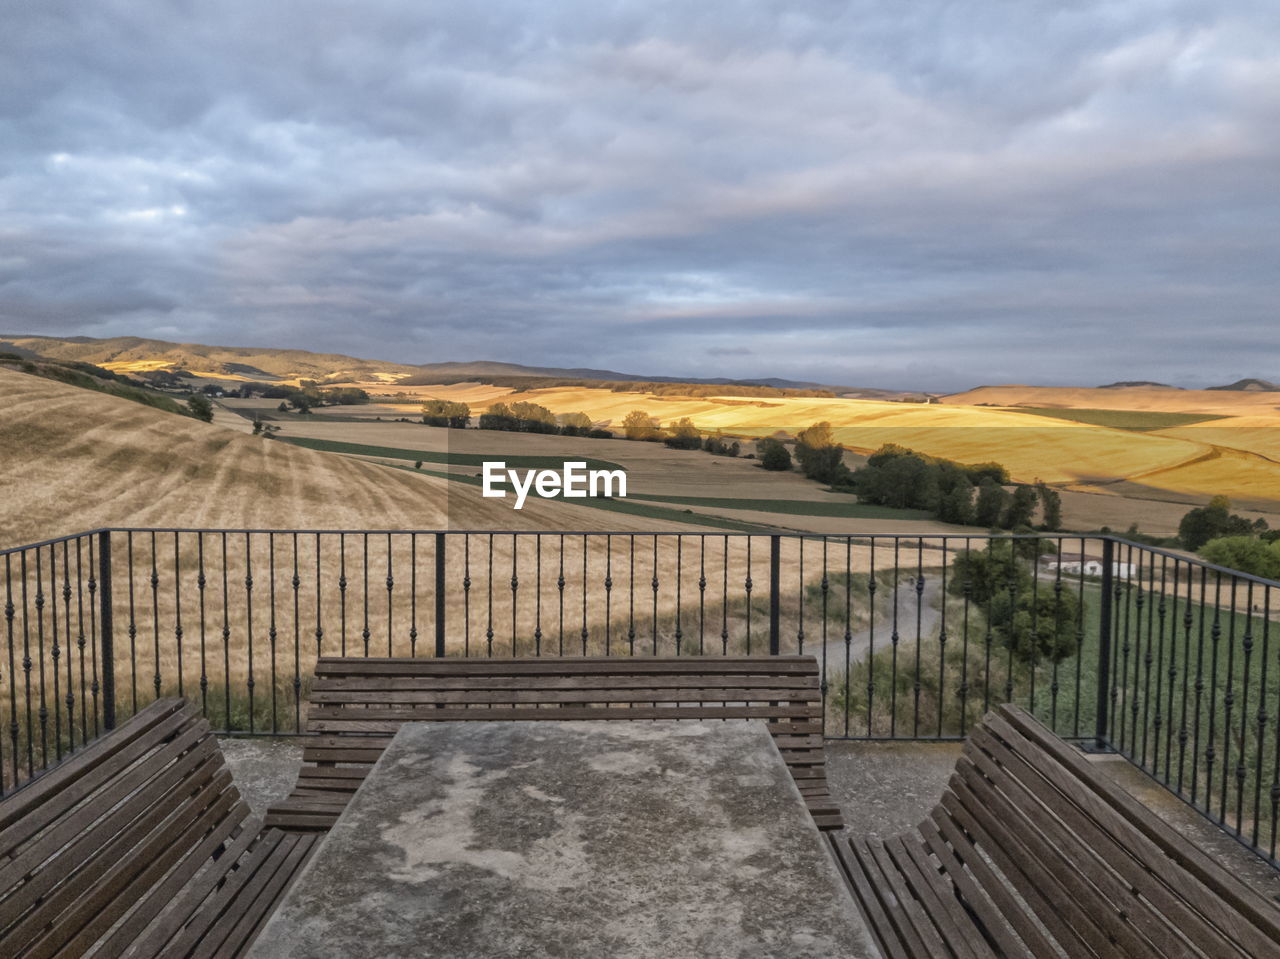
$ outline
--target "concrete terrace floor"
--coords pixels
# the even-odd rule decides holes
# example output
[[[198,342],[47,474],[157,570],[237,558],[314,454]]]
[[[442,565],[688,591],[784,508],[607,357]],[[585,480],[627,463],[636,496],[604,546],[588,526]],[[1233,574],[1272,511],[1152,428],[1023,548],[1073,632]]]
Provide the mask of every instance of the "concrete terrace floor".
[[[828,783],[845,816],[847,835],[866,835],[884,838],[915,829],[938,802],[961,751],[960,743],[892,742],[828,742]],[[1265,896],[1280,900],[1280,874],[1120,756],[1095,755],[1090,757],[1125,788],[1195,844]],[[301,765],[302,748],[289,740],[228,738],[220,742],[241,793],[252,810],[251,827],[257,829],[267,807],[290,793]]]

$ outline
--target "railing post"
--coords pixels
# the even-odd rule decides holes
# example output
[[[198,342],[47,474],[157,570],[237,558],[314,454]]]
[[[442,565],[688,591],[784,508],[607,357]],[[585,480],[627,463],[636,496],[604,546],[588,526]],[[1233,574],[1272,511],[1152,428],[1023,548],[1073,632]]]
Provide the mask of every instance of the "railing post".
[[[446,534],[438,531],[435,536],[435,656],[442,659],[445,655],[445,633],[446,617],[445,594],[445,562]]]
[[[780,651],[780,547],[781,539],[779,534],[771,534],[770,539],[770,592],[769,649],[770,655],[779,655]]]
[[[1096,701],[1095,746],[1100,750],[1108,747],[1110,666],[1112,634],[1112,597],[1114,586],[1114,541],[1108,538],[1103,541],[1101,596],[1099,619],[1099,633]]]
[[[109,529],[98,533],[98,558],[100,641],[100,655],[102,675],[103,725],[105,730],[112,730],[116,726],[113,626],[112,609],[113,601],[112,582],[111,539]]]

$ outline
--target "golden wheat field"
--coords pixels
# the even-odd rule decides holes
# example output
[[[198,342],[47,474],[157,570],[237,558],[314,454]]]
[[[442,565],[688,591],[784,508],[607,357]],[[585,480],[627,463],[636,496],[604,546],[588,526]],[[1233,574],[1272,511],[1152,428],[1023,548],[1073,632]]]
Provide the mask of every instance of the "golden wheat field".
[[[560,412],[582,410],[595,421],[617,427],[628,411],[642,409],[665,425],[687,416],[702,430],[752,437],[781,432],[792,434],[817,421],[831,422],[838,442],[863,454],[890,442],[962,462],[1001,461],[1016,480],[1094,488],[1117,482],[1129,482],[1128,496],[1167,496],[1186,502],[1202,502],[1215,495],[1226,494],[1240,505],[1266,508],[1280,499],[1280,462],[1267,455],[1275,451],[1280,415],[1263,411],[1268,401],[1275,404],[1275,394],[1211,392],[1201,406],[1181,395],[1195,391],[1116,390],[1049,391],[1061,401],[1067,393],[1080,402],[1130,402],[1142,397],[1147,411],[1197,412],[1224,417],[1205,425],[1162,430],[1136,431],[978,405],[900,403],[838,398],[689,398],[596,389],[544,389],[525,391],[518,396]],[[420,395],[467,401],[479,413],[492,399],[477,402],[467,395],[473,384],[415,388]],[[1031,395],[1025,388],[1009,393],[990,387],[1003,403]],[[1177,393],[1165,409],[1151,394]],[[1243,418],[1238,431],[1225,410],[1231,409]],[[410,414],[416,407],[403,403],[397,409]]]

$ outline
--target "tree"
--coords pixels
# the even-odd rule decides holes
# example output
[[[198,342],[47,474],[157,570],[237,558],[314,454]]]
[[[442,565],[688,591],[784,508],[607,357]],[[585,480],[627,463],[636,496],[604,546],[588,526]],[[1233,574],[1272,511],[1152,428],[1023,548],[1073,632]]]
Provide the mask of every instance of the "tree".
[[[186,402],[191,415],[206,422],[211,422],[213,418],[213,407],[208,397],[200,393],[194,393],[189,395]]]
[[[559,431],[555,415],[546,407],[532,402],[521,401],[511,404],[510,409],[511,414],[515,421],[515,429],[521,432],[540,433],[555,433]]]
[[[1062,507],[1060,494],[1041,482],[1037,487],[1040,498],[1042,511],[1042,518],[1041,529],[1047,531],[1056,531],[1062,528]]]
[[[843,462],[843,448],[835,441],[830,424],[824,421],[812,425],[798,434],[795,450],[797,460],[804,475],[808,478],[832,485],[843,484],[850,481],[852,475]]]
[[[984,607],[998,595],[1030,588],[1031,576],[1025,564],[1019,561],[1019,557],[1009,539],[990,540],[983,550],[967,550],[957,555],[953,563],[948,589],[955,596],[967,595],[972,603]]]
[[[895,508],[931,508],[927,504],[937,505],[937,483],[932,463],[912,451],[894,444],[886,444],[869,457],[866,465],[852,474],[851,481],[860,502],[889,506]]]
[[[570,412],[561,414],[557,418],[559,428],[562,435],[571,436],[587,436],[592,428],[592,421],[584,412]]]
[[[700,434],[689,417],[683,417],[669,427],[669,434],[664,440],[665,445],[671,448],[695,450],[701,447]]]
[[[976,484],[981,484],[983,479],[989,478],[999,485],[1006,485],[1010,483],[1010,477],[1008,471],[1002,464],[995,462],[984,462],[986,463],[972,464],[964,467],[971,481]]]
[[[1009,496],[1006,490],[990,477],[986,477],[979,483],[975,508],[975,524],[989,529],[998,527],[1006,510]]]
[[[1017,486],[1007,506],[1001,524],[1004,528],[1012,530],[1016,527],[1029,527],[1033,519],[1037,497],[1035,489],[1029,486]]]
[[[1280,579],[1280,542],[1269,543],[1251,536],[1229,536],[1210,540],[1198,551],[1201,557],[1213,564],[1268,579]]]
[[[1077,624],[1080,612],[1080,596],[1072,589],[1065,586],[1059,590],[1033,590],[1025,587],[1011,595],[1007,592],[994,596],[991,606],[989,620],[994,636],[1020,660],[1026,664],[1058,663],[1076,653],[1078,647]]]
[[[767,437],[757,441],[757,452],[763,468],[772,471],[789,471],[792,466],[791,454],[782,442],[772,437]]]
[[[493,404],[481,414],[479,422],[479,429],[503,430],[512,431],[515,427],[515,419],[510,408],[506,404],[498,402]]]
[[[1190,510],[1182,519],[1179,526],[1179,538],[1185,549],[1197,551],[1212,539],[1235,536],[1248,536],[1254,533],[1253,524],[1245,518],[1230,513],[1230,500],[1225,496],[1220,495],[1212,498],[1207,506]]]
[[[943,522],[961,525],[970,525],[974,523],[975,513],[973,501],[974,488],[967,476],[962,476],[961,481],[957,483],[946,493],[941,495],[938,517]]]
[[[657,420],[642,410],[634,410],[626,414],[622,422],[623,431],[627,439],[632,440],[651,441],[659,438],[659,424]]]
[[[426,425],[463,429],[469,425],[470,415],[470,407],[465,403],[435,399],[429,399],[422,404],[422,422]]]

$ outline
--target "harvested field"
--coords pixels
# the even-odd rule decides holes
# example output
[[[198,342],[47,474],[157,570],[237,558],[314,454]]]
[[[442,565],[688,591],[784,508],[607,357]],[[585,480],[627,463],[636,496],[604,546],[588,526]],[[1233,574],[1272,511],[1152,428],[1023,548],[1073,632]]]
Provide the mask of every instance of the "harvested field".
[[[17,372],[0,370],[0,485],[6,493],[0,503],[0,546],[11,546],[106,525],[207,527],[426,529],[435,528],[652,529],[655,523],[540,499],[517,512],[501,502],[463,494],[456,484],[251,436]]]

